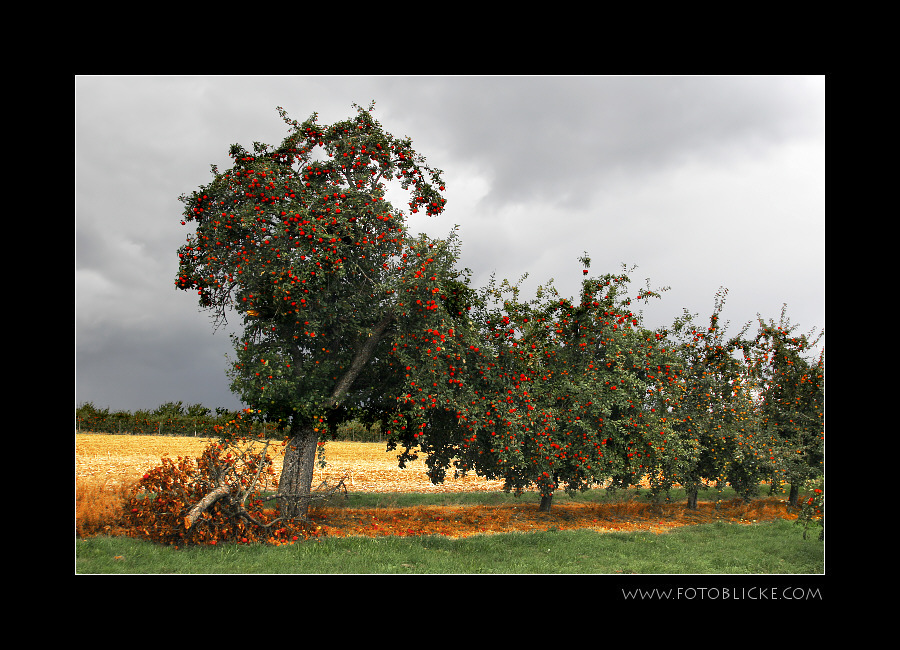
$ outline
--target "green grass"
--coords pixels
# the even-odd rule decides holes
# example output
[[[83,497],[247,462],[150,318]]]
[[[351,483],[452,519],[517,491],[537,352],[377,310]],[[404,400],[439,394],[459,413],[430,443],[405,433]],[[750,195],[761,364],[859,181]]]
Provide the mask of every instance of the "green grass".
[[[283,547],[226,544],[218,547],[199,547],[177,550],[133,538],[99,537],[76,541],[76,574],[613,574],[659,574],[680,575],[703,574],[824,574],[824,543],[816,539],[803,539],[801,529],[792,522],[781,520],[751,525],[717,523],[682,527],[665,534],[646,532],[624,533],[599,533],[587,530],[497,534],[451,539],[439,536],[326,538]]]

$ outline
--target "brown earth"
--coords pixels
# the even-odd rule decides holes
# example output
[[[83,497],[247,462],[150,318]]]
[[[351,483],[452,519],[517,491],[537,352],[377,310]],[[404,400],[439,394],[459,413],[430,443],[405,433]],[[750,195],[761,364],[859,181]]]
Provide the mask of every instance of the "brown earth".
[[[796,519],[796,515],[789,512],[783,499],[767,498],[744,504],[739,500],[720,502],[718,509],[713,502],[702,502],[696,511],[689,510],[682,504],[652,504],[629,501],[611,504],[566,503],[553,505],[549,513],[539,512],[537,504],[482,506],[433,506],[409,508],[347,509],[328,509],[314,510],[312,516],[329,536],[361,535],[369,536],[438,534],[450,537],[463,537],[476,534],[546,530],[590,529],[600,532],[633,531],[638,530],[663,533],[680,526],[719,521],[749,524],[780,518]]]

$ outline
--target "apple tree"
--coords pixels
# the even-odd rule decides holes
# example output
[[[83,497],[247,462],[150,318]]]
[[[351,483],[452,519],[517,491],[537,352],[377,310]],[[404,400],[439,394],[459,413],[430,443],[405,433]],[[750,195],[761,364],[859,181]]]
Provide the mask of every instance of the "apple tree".
[[[769,458],[773,465],[773,484],[786,483],[790,485],[789,504],[797,506],[800,486],[824,474],[824,349],[820,352],[817,359],[809,357],[809,353],[820,341],[825,331],[797,334],[797,326],[790,323],[784,305],[779,321],[758,319],[758,332],[746,352],[747,363],[759,387],[758,403],[760,432],[771,442]]]
[[[686,491],[688,508],[696,509],[699,490],[705,488],[708,482],[714,482],[718,488],[730,483],[745,499],[753,494],[769,467],[765,442],[759,439],[753,405],[753,382],[748,380],[741,353],[747,343],[743,337],[747,327],[735,336],[727,337],[727,325],[722,318],[727,289],[720,289],[715,298],[713,310],[706,325],[698,324],[694,315],[686,313],[673,324],[669,332],[675,341],[684,390],[674,412],[679,434],[696,444],[696,456],[680,480]]]
[[[579,300],[562,298],[551,283],[538,289],[535,299],[522,301],[518,284],[491,282],[469,306],[467,326],[455,330],[452,339],[432,339],[432,352],[439,349],[443,367],[407,365],[416,389],[405,396],[409,408],[387,426],[397,441],[429,453],[431,479],[439,481],[452,465],[456,474],[472,473],[504,481],[505,489],[519,493],[532,486],[542,494],[541,510],[549,510],[557,488],[573,492],[611,481],[620,487],[639,483],[642,477],[677,462],[683,451],[664,407],[674,377],[657,348],[663,334],[642,329],[632,301],[658,295],[646,288],[633,299],[628,294],[629,277],[624,273],[583,278]],[[589,272],[588,256],[581,258],[585,277]]]
[[[409,210],[437,216],[445,209],[443,171],[429,167],[408,138],[398,138],[385,131],[372,115],[373,104],[366,109],[356,106],[356,116],[330,125],[320,125],[316,113],[301,123],[290,119],[283,109],[278,110],[289,131],[279,146],[255,143],[250,151],[237,144],[230,147],[231,167],[223,172],[212,165],[212,182],[180,198],[185,205],[182,224],[193,224],[186,243],[180,249],[176,288],[196,292],[201,308],[211,311],[218,325],[235,312],[244,324],[242,334],[233,337],[236,356],[231,370],[232,388],[260,418],[277,423],[286,434],[287,446],[278,494],[283,517],[306,517],[318,441],[344,419],[355,417],[373,419],[386,409],[393,411],[397,401],[393,393],[406,378],[397,376],[390,360],[396,337],[411,329],[426,330],[444,314],[445,285],[461,284],[454,264],[454,237],[436,242],[408,234],[405,213],[385,200],[386,184],[393,181],[409,192]]]

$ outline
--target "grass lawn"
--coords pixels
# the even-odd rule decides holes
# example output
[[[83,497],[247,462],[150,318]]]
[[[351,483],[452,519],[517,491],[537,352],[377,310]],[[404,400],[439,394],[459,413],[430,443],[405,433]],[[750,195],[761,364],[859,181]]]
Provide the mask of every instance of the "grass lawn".
[[[526,533],[509,533],[452,538],[435,535],[407,537],[360,537],[324,538],[282,547],[228,544],[176,550],[144,541],[121,537],[95,537],[76,541],[76,573],[83,574],[609,574],[614,575],[639,574],[693,575],[702,574],[824,574],[824,542],[811,537],[804,540],[800,529],[793,522],[781,520],[748,525],[721,522],[676,528],[667,533],[637,532],[601,533],[589,530],[554,530]]]

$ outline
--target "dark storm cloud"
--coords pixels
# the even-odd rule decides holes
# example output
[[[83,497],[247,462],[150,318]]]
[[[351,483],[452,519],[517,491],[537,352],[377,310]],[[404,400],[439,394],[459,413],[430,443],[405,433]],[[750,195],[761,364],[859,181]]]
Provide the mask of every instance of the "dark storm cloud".
[[[492,208],[513,203],[548,202],[569,207],[585,207],[597,192],[615,190],[615,183],[626,177],[650,175],[698,157],[725,159],[757,154],[788,139],[810,134],[823,126],[824,108],[808,98],[818,80],[800,78],[662,77],[543,77],[479,78],[458,77],[434,79],[402,79],[391,82],[394,89],[400,85],[409,98],[387,109],[387,115],[409,123],[409,129],[423,132],[452,158],[491,176],[491,188],[484,200]]]
[[[76,87],[76,399],[123,409],[152,408],[168,401],[235,407],[225,372],[231,348],[226,332],[213,333],[207,315],[198,311],[195,295],[174,290],[178,248],[185,240],[178,197],[210,181],[209,164],[227,168],[230,144],[279,143],[288,131],[274,109],[280,104],[299,122],[317,110],[322,125],[353,116],[352,105],[376,101],[375,117],[394,135],[412,137],[415,148],[446,173],[448,209],[439,219],[410,218],[411,229],[442,237],[458,223],[462,241],[462,265],[472,268],[477,286],[492,274],[513,280],[528,272],[527,288],[554,278],[565,295],[575,294],[582,275],[576,257],[588,250],[596,273],[617,271],[621,262],[638,265],[633,282],[673,286],[663,301],[647,309],[653,327],[668,323],[684,309],[708,315],[718,286],[730,288],[725,314],[737,327],[759,313],[776,318],[784,301],[803,329],[824,325],[824,78],[800,77],[213,77],[78,77]],[[390,196],[398,207],[406,204],[401,190]]]

